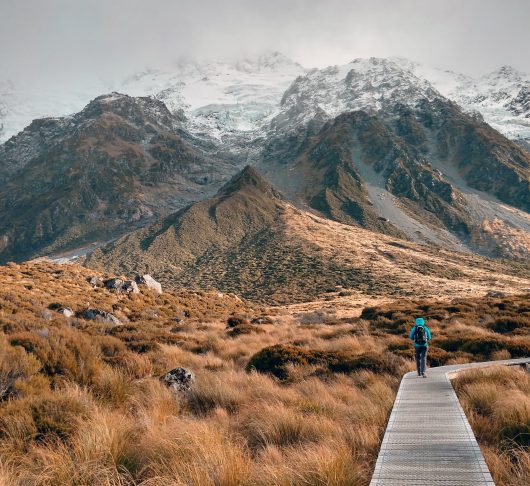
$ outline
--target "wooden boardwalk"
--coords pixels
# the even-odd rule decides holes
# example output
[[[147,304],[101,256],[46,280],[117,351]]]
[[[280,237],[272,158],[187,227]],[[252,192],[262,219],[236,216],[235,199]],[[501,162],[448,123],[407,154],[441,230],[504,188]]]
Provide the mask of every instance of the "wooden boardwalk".
[[[371,481],[370,486],[494,486],[494,483],[474,435],[449,379],[450,374],[465,369],[495,365],[523,365],[529,363],[530,359],[515,359],[510,360],[447,366],[427,369],[427,378],[418,377],[416,372],[406,374],[403,378],[392,410]]]

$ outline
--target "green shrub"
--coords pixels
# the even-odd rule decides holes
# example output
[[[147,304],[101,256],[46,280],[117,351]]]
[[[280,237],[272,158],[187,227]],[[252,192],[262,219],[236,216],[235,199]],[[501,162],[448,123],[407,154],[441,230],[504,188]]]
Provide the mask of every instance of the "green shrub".
[[[380,373],[399,374],[404,362],[403,358],[388,352],[382,353],[367,353],[359,355],[355,355],[345,352],[335,352],[331,353],[327,353],[326,359],[326,363],[329,369],[334,372],[349,373],[362,370],[371,371],[375,373]]]

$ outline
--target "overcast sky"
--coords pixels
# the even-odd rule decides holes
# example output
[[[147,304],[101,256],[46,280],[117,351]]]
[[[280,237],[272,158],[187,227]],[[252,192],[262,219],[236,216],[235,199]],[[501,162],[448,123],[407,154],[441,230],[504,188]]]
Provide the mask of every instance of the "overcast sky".
[[[165,66],[182,56],[215,58],[220,56],[235,57],[274,49],[282,52],[308,67],[345,63],[356,57],[399,55],[435,66],[457,70],[469,74],[481,74],[508,63],[522,70],[530,71],[530,0],[206,0],[0,0],[0,79],[77,83],[120,77],[147,67]]]

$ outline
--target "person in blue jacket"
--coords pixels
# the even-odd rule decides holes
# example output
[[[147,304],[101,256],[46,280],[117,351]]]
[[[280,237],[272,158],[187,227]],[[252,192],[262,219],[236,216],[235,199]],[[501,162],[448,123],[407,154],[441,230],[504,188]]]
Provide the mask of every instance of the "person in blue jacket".
[[[426,378],[425,370],[426,368],[426,362],[428,347],[428,343],[431,339],[431,332],[425,323],[424,319],[419,317],[415,319],[415,324],[410,332],[409,337],[414,342],[415,353],[415,357],[418,375]]]

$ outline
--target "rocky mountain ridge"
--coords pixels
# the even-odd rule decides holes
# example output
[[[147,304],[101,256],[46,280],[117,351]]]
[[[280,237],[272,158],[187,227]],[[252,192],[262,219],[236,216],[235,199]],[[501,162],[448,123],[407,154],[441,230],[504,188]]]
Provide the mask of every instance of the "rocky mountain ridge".
[[[346,65],[307,72],[277,52],[260,58],[238,63],[183,64],[174,72],[148,72],[128,81],[130,89],[146,90],[151,85],[153,97],[136,97],[115,93],[96,98],[78,113],[67,117],[36,120],[23,131],[0,146],[2,212],[6,214],[0,230],[2,240],[1,259],[18,259],[75,249],[77,245],[107,241],[212,194],[247,162],[259,167],[292,202],[333,220],[424,243],[430,243],[458,250],[527,259],[529,252],[530,155],[487,125],[480,116],[471,115],[437,91],[412,63],[397,59],[357,59]],[[298,76],[279,100],[282,84],[299,72]],[[259,118],[252,118],[250,111],[262,102]]]
[[[257,301],[276,303],[306,301],[342,288],[359,290],[372,295],[407,295],[410,291],[418,297],[417,281],[430,277],[422,285],[425,292],[433,291],[435,287],[448,289],[465,281],[468,286],[491,286],[491,279],[496,279],[497,287],[510,280],[524,287],[528,284],[526,270],[519,276],[508,276],[516,270],[510,265],[486,260],[477,256],[451,252],[413,243],[321,218],[296,208],[253,168],[248,167],[238,174],[213,197],[194,204],[152,225],[132,233],[96,250],[87,256],[85,264],[91,268],[125,274],[149,272],[166,287],[215,288]]]
[[[428,81],[442,94],[455,102],[467,112],[480,114],[487,123],[511,140],[518,141],[528,149],[530,141],[530,74],[522,72],[511,66],[505,65],[491,72],[478,77],[469,76],[449,70],[444,70],[430,67],[401,58],[393,58],[394,62],[409,70],[417,76]]]
[[[36,120],[22,132],[0,147],[1,175],[0,203],[2,244],[0,248],[0,260],[21,259],[64,250],[102,239],[104,241],[175,210],[192,201],[203,198],[214,192],[236,169],[233,160],[224,156],[217,148],[193,137],[181,129],[182,119],[171,113],[162,102],[149,97],[139,98],[114,93],[96,98],[77,114],[66,118]]]

